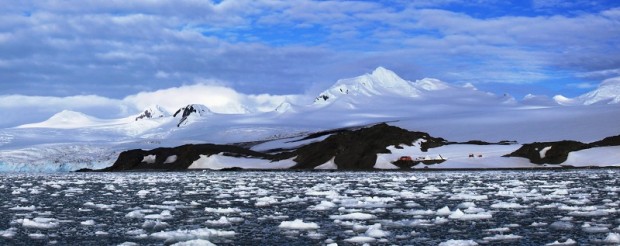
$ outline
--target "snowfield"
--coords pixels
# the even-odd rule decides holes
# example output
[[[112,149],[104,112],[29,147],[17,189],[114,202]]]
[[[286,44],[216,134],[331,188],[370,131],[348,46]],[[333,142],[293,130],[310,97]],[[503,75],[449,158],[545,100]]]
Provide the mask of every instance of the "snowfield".
[[[574,140],[589,142],[620,134],[620,108],[618,104],[620,81],[614,80],[604,81],[595,91],[576,98],[557,96],[555,100],[535,100],[537,96],[529,96],[520,101],[509,95],[494,95],[469,86],[460,86],[429,78],[413,81],[405,80],[390,70],[380,67],[372,72],[357,77],[340,80],[310,101],[295,101],[289,98],[271,111],[234,110],[234,114],[215,113],[204,105],[190,104],[171,114],[156,105],[149,106],[138,114],[118,119],[100,119],[78,112],[64,110],[42,122],[28,124],[0,130],[0,172],[45,172],[72,171],[84,168],[103,168],[111,165],[120,152],[131,149],[153,149],[159,147],[171,147],[192,143],[206,143],[225,144],[244,142],[255,151],[295,148],[326,139],[330,134],[315,138],[303,139],[310,133],[346,127],[356,127],[383,122],[413,131],[420,131],[452,141],[463,142],[471,140],[494,142],[512,140],[522,144],[538,141]],[[442,155],[448,161],[428,168],[496,168],[535,167],[524,159],[499,157],[517,149],[520,145],[498,146],[451,145],[429,150],[427,154],[413,148],[392,149],[392,154],[379,154],[375,168],[390,169],[396,167],[390,163],[401,155],[421,157]],[[271,163],[258,160],[236,159],[217,155],[205,157],[193,164],[193,168],[221,169],[231,167],[262,168],[286,168],[292,166],[291,162]],[[571,153],[565,165],[578,166],[618,166],[617,149],[612,147],[585,150]],[[321,168],[332,169],[336,166],[326,162]],[[484,157],[468,159],[471,153]],[[546,154],[546,150],[540,150],[541,156]],[[257,108],[251,105],[243,108]]]

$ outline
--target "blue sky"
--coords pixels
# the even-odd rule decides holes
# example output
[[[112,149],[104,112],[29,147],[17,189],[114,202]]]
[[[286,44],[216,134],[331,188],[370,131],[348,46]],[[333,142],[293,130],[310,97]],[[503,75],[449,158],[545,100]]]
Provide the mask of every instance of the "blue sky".
[[[205,82],[227,86],[239,92],[249,94],[299,94],[326,88],[338,79],[360,75],[382,65],[410,80],[431,77],[457,84],[472,83],[478,88],[500,94],[507,92],[521,98],[526,93],[575,96],[593,89],[602,80],[620,75],[620,1],[571,1],[549,0],[517,1],[484,0],[358,1],[315,1],[237,0],[229,1],[169,0],[137,1],[109,0],[57,1],[42,0],[38,1],[3,1],[0,11],[0,95],[16,95],[62,97],[81,95],[94,95],[114,99],[120,99],[137,93]]]

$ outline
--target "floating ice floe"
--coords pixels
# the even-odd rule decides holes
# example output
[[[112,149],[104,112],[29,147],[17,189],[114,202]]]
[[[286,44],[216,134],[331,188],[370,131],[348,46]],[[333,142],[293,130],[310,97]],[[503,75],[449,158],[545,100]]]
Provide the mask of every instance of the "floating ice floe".
[[[451,214],[453,212],[446,206],[442,208],[437,210],[438,211],[434,214],[441,216],[447,216]]]
[[[376,218],[376,216],[371,214],[355,212],[356,213],[352,213],[343,215],[331,215],[330,217],[331,219],[346,220],[370,220]]]
[[[9,209],[9,210],[16,211],[33,211],[37,208],[33,205],[29,206],[27,206],[21,207],[23,206],[18,206],[10,208]]]
[[[609,232],[609,230],[607,227],[599,226],[593,226],[586,222],[581,227],[584,232],[591,233],[602,233]]]
[[[241,210],[237,208],[213,208],[207,207],[203,210],[205,210],[205,212],[212,213],[223,214],[240,213],[241,211]]]
[[[47,235],[40,233],[31,233],[27,235],[32,239],[38,240],[42,240],[47,238]]]
[[[320,228],[319,225],[313,222],[302,222],[304,221],[300,219],[296,219],[293,221],[282,221],[278,227],[282,229],[301,230],[314,230]]]
[[[526,208],[528,207],[517,203],[501,202],[490,205],[492,206],[491,207],[491,208],[508,209],[517,209]]]
[[[231,223],[226,216],[222,216],[217,220],[207,220],[205,223],[212,226],[219,226],[230,225]]]
[[[575,245],[578,243],[572,239],[569,238],[562,242],[561,242],[558,240],[551,243],[546,244],[546,246],[566,246]]]
[[[43,218],[37,217],[32,220],[28,219],[23,219],[21,222],[22,226],[27,228],[44,229],[52,229],[58,227],[59,224],[57,219],[51,218]]]
[[[375,223],[377,224],[372,225],[366,230],[365,234],[370,237],[377,238],[382,238],[386,237],[390,235],[390,233],[381,229],[382,225],[379,223]]]
[[[508,235],[497,235],[489,237],[484,237],[483,240],[488,241],[508,241],[519,240],[523,237],[522,236],[510,234],[506,234]]]
[[[169,210],[164,210],[159,214],[153,214],[145,215],[144,218],[146,219],[150,219],[165,220],[173,218],[173,216]]]
[[[458,209],[452,213],[447,217],[451,219],[464,220],[481,220],[490,219],[492,218],[492,214],[488,213],[468,214],[463,213],[460,209]]]
[[[93,220],[88,220],[80,222],[81,225],[86,226],[91,226],[95,225],[95,221]]]
[[[618,233],[612,233],[614,232],[608,234],[608,235],[604,240],[605,243],[613,243],[617,244],[620,243],[620,234]]]
[[[125,216],[126,218],[130,218],[141,219],[145,217],[145,215],[141,212],[143,211],[137,210],[129,212]]]
[[[6,230],[0,230],[0,237],[9,238],[13,238],[15,236],[17,229],[15,228],[10,228]]]
[[[205,228],[199,228],[201,229],[187,230],[165,231],[150,234],[151,238],[160,240],[164,240],[168,243],[187,241],[191,240],[200,239],[207,240],[211,238],[226,237],[231,237],[235,236],[235,231],[224,231],[216,230]]]
[[[207,240],[201,239],[193,239],[195,240],[190,240],[173,244],[170,246],[214,246],[216,245]]]
[[[364,236],[354,236],[354,237],[343,240],[346,242],[353,243],[371,243],[376,241],[376,239],[372,237]]]
[[[550,226],[552,229],[559,230],[567,230],[565,231],[572,230],[574,227],[575,226],[571,223],[567,221],[555,221],[557,222],[553,222]]]
[[[161,230],[166,228],[170,225],[168,223],[159,221],[160,220],[147,220],[143,222],[142,227],[144,229]]]
[[[472,240],[455,240],[451,239],[449,240],[441,243],[437,246],[476,246],[479,244]]]
[[[319,211],[329,210],[336,207],[337,206],[333,203],[328,201],[321,201],[319,204],[308,207],[308,210],[312,210]]]

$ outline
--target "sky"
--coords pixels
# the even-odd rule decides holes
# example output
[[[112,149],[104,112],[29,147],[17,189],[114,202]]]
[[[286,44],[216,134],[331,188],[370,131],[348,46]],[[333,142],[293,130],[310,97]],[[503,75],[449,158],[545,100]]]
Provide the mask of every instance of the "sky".
[[[326,89],[337,80],[367,73],[380,66],[393,70],[403,78],[413,80],[429,77],[456,84],[472,83],[479,89],[496,93],[509,93],[518,97],[531,93],[535,94],[576,96],[594,89],[602,80],[620,76],[620,1],[614,0],[526,0],[514,1],[492,0],[381,0],[377,1],[247,0],[204,1],[200,0],[146,0],[142,1],[108,0],[55,1],[49,0],[22,1],[0,0],[0,88],[0,109],[4,111],[26,108],[48,114],[64,107],[88,110],[100,115],[108,114],[123,115],[146,103],[134,101],[140,95],[158,95],[164,92],[194,91],[216,96],[212,89],[218,87],[233,96],[249,97],[269,105],[272,96],[278,99],[287,95],[310,94]],[[0,126],[16,124],[5,119]]]

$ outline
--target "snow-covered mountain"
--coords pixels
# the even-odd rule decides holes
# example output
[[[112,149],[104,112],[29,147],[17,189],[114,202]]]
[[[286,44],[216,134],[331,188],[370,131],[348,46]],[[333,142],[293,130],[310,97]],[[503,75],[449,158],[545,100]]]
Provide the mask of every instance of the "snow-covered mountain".
[[[137,115],[135,119],[137,121],[142,119],[146,119],[161,118],[170,116],[170,113],[167,111],[162,107],[158,105],[153,105],[144,109],[141,114]]]
[[[616,104],[620,103],[620,77],[616,77],[605,80],[594,90],[579,96],[575,98],[568,98],[561,95],[554,96],[554,99],[558,104],[563,105],[581,105],[604,104]]]
[[[558,105],[554,100],[543,96],[529,95],[520,102],[509,94],[497,95],[479,90],[470,85],[458,86],[435,79],[428,78],[412,81],[405,80],[390,70],[380,67],[370,73],[352,78],[337,80],[334,85],[316,96],[316,100],[300,101],[287,99],[271,112],[247,112],[243,114],[230,114],[214,113],[206,106],[199,104],[189,104],[170,114],[160,106],[148,106],[138,114],[118,119],[100,119],[77,112],[63,111],[42,122],[23,125],[15,128],[0,129],[0,170],[10,170],[14,167],[40,167],[32,170],[55,170],[50,165],[61,165],[63,160],[50,162],[43,153],[53,153],[54,158],[71,155],[70,165],[76,169],[95,163],[99,167],[112,164],[110,157],[122,150],[138,148],[147,149],[176,146],[191,143],[211,143],[222,144],[271,140],[263,145],[272,148],[288,148],[291,144],[287,138],[300,136],[312,132],[384,122],[406,129],[425,132],[454,141],[466,141],[476,139],[488,141],[515,140],[522,143],[538,141],[554,141],[564,139],[580,140],[586,142],[620,134],[620,107],[606,103],[619,102],[618,79],[604,81],[597,90],[574,99],[567,99],[572,106],[577,101],[590,106],[567,107]],[[68,170],[67,162],[57,170]],[[82,146],[71,151],[65,146]]]
[[[439,80],[427,78],[413,82],[405,80],[392,71],[382,67],[378,67],[371,73],[352,78],[338,80],[334,85],[318,95],[315,100],[315,104],[324,104],[336,101],[342,98],[347,98],[351,99],[357,97],[391,97],[396,96],[413,98],[421,96],[421,90],[431,91],[432,90],[440,90],[450,88],[451,86]]]
[[[174,113],[173,117],[177,118],[178,116],[179,120],[177,127],[179,127],[182,125],[186,125],[192,122],[193,122],[193,120],[197,118],[202,117],[209,115],[213,115],[213,113],[209,108],[204,105],[198,104],[190,104],[186,106],[179,109]]]
[[[100,124],[102,120],[82,113],[68,110],[64,110],[58,113],[57,113],[51,117],[47,120],[42,122],[22,125],[17,128],[53,128],[66,129],[87,127],[94,126]]]

